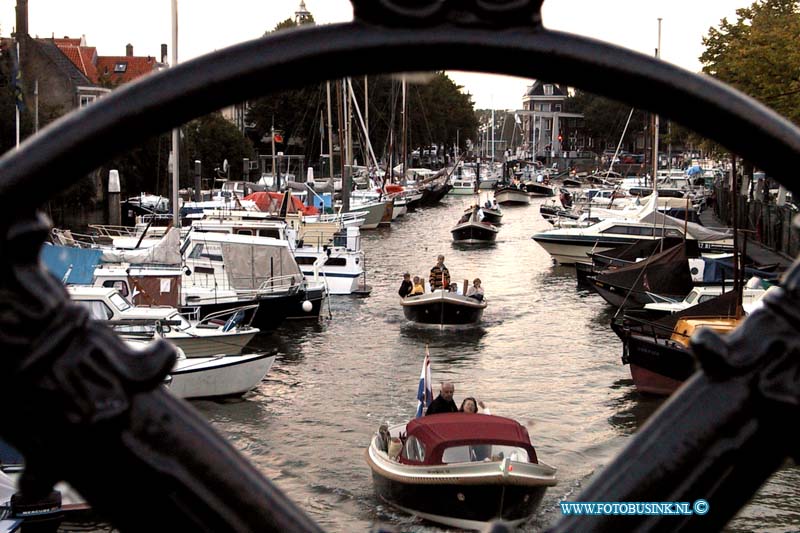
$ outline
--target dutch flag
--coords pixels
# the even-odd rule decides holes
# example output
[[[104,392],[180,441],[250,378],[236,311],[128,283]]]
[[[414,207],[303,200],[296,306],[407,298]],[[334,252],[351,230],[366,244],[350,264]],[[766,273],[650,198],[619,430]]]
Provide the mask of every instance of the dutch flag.
[[[429,353],[426,345],[426,353],[421,371],[417,397],[418,399],[418,405],[416,417],[420,417],[424,415],[426,408],[431,404],[433,395],[432,392],[430,362]]]

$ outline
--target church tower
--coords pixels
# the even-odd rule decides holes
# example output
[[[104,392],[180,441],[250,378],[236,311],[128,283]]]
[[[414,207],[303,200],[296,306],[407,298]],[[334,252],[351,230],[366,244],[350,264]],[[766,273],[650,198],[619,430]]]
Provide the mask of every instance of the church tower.
[[[295,23],[299,26],[305,24],[313,23],[313,17],[311,13],[307,9],[304,0],[301,0],[299,8],[295,13]]]

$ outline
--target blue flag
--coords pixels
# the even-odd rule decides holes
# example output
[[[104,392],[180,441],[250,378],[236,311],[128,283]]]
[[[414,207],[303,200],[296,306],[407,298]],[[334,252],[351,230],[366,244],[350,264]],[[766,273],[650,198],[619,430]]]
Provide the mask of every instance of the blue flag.
[[[12,68],[11,85],[15,104],[20,113],[24,112],[25,106],[23,94],[22,77],[17,50],[17,46],[11,47],[12,63]]]
[[[426,355],[424,359],[419,382],[417,398],[418,398],[418,405],[416,417],[420,417],[424,415],[425,411],[432,401],[431,372],[429,355],[426,347]]]

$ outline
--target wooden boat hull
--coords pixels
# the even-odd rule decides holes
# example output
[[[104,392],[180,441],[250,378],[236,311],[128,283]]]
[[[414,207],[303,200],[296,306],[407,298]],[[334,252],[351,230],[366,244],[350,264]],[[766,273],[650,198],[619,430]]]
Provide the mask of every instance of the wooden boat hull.
[[[482,485],[446,484],[428,484],[406,483],[381,474],[373,469],[373,482],[376,493],[382,500],[405,511],[428,520],[454,527],[466,529],[484,528],[487,522],[499,519],[518,525],[531,517],[540,504],[546,491],[547,486],[524,486],[493,484]]]
[[[693,355],[683,347],[677,346],[670,341],[655,342],[651,339],[632,334],[627,339],[624,350],[623,363],[630,365],[631,374],[637,389],[643,392],[660,395],[669,395],[691,376],[695,369],[695,361]]]
[[[513,188],[506,188],[502,189],[495,190],[495,198],[498,204],[505,205],[529,205],[530,201],[530,197],[526,191],[524,190]]]
[[[498,233],[497,229],[490,224],[474,223],[466,223],[458,226],[451,231],[453,242],[457,243],[470,244],[490,243],[495,241]]]
[[[474,299],[442,291],[404,298],[401,302],[406,319],[419,324],[442,325],[470,325],[479,322],[486,306],[486,302],[479,302]]]

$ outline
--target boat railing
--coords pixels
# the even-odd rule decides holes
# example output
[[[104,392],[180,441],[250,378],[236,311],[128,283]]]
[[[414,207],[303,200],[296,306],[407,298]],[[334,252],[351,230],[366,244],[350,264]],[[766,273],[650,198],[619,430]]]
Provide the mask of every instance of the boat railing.
[[[107,247],[113,245],[112,239],[107,236],[84,234],[73,232],[70,230],[64,230],[56,228],[51,228],[51,238],[54,243],[62,246],[82,248],[92,248]]]
[[[256,295],[272,294],[278,292],[284,292],[288,289],[297,288],[302,280],[298,280],[297,275],[286,275],[284,276],[277,276],[271,277],[262,282],[256,290],[254,291]],[[243,292],[251,292],[249,291],[240,291]]]
[[[140,237],[141,231],[135,227],[110,225],[90,224],[88,227],[94,231],[97,235],[107,237]]]
[[[224,322],[239,312],[244,313],[244,316],[249,318],[246,323],[240,323],[239,327],[243,326],[248,327],[250,326],[255,315],[255,312],[249,313],[251,311],[255,311],[259,306],[259,304],[251,304],[249,305],[241,306],[234,308],[219,311],[211,313],[195,324],[195,327],[200,328],[218,328],[221,324],[212,322]]]

